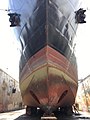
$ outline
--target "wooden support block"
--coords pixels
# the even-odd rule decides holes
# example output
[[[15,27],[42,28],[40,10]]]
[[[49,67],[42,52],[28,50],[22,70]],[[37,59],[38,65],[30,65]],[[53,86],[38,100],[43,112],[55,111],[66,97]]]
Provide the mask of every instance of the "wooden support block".
[[[45,116],[47,117],[41,117],[41,120],[57,120],[57,118],[55,117],[49,116]]]

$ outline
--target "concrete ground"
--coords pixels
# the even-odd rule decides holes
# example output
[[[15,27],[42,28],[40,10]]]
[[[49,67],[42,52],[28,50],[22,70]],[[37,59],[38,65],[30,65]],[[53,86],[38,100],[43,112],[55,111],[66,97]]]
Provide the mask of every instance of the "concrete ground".
[[[21,110],[13,111],[4,113],[0,113],[0,120],[13,120],[24,114],[25,114],[25,109],[23,109]]]

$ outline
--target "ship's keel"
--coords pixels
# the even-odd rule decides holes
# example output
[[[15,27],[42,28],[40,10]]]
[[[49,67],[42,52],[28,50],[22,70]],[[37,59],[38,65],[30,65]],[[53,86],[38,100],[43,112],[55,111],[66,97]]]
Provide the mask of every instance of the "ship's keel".
[[[73,112],[72,106],[66,106],[59,108],[58,107],[55,111],[51,112],[53,111],[43,111],[42,109],[35,107],[27,106],[26,109],[26,115],[33,116],[42,116],[41,119],[43,120],[44,119],[48,119],[52,120],[53,119],[58,119],[55,117],[58,117],[60,115],[65,115],[70,116],[74,113]]]

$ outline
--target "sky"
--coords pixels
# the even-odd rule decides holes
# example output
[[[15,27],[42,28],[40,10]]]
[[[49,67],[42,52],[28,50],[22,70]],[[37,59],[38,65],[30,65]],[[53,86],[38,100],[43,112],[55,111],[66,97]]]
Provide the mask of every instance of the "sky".
[[[81,0],[83,1],[81,6],[85,9],[87,10],[86,13],[86,23],[84,24],[79,24],[77,31],[77,35],[75,39],[76,43],[76,53],[78,68],[78,75],[79,79],[82,79],[88,76],[89,74],[90,76],[90,52],[89,54],[90,50],[90,29],[89,31],[90,25],[90,0]]]
[[[17,80],[19,79],[19,59],[20,53],[18,49],[18,44],[14,34],[12,28],[9,27],[9,22],[8,12],[4,10],[8,9],[7,4],[8,4],[8,0],[2,0],[0,3],[0,68],[6,72],[10,75]],[[90,24],[90,0],[81,0],[81,6],[87,10],[86,15],[86,19],[87,23],[78,26],[78,27],[75,39],[76,45],[76,50],[75,48],[76,53],[78,68],[78,78],[81,79],[85,78],[86,76],[90,75],[90,53],[89,55],[90,47],[90,34],[89,30]]]
[[[17,80],[19,79],[19,56],[20,54],[18,53],[20,53],[18,49],[16,48],[18,48],[18,44],[12,28],[9,27],[10,23],[9,22],[9,18],[8,14],[7,16],[8,12],[4,10],[8,9],[7,4],[8,6],[8,0],[2,0],[2,2],[0,2],[0,68],[6,72],[11,76]]]

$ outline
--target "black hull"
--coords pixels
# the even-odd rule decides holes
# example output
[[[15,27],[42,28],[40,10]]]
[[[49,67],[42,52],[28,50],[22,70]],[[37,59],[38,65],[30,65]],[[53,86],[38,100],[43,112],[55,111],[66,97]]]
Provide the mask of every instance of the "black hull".
[[[22,39],[21,41],[23,50],[26,52],[23,53],[25,54],[21,56],[22,61],[20,66],[24,67],[23,66],[27,63],[26,62],[22,60],[29,60],[29,58],[35,54],[38,51],[47,45],[48,45],[55,49],[62,54],[68,59],[73,59],[70,61],[74,64],[76,64],[75,55],[71,53],[73,53],[72,49],[73,41],[73,37],[75,36],[77,27],[77,24],[75,24],[75,20],[74,20],[71,22],[72,19],[74,19],[75,14],[73,9],[71,7],[72,12],[70,11],[67,11],[67,15],[65,17],[63,13],[62,12],[64,11],[59,10],[60,7],[58,6],[61,6],[61,2],[58,1],[58,0],[54,2],[55,1],[50,2],[52,1],[49,2],[45,0],[42,0],[42,3],[41,1],[37,2],[36,6],[33,12],[32,16],[30,16],[29,20],[29,24],[30,28],[29,28],[26,23],[24,30],[25,28],[26,33],[24,34],[22,30],[22,32],[24,40],[24,45]],[[70,3],[68,3],[67,6],[70,6]],[[67,9],[69,10],[69,8]],[[72,58],[71,57],[72,54]],[[24,49],[25,47],[25,50]]]
[[[19,11],[18,7],[16,9],[16,5],[18,6],[18,1],[13,1],[13,4],[15,5],[11,5],[11,9],[14,9],[13,6],[15,6],[16,10],[17,13],[21,14],[21,31],[18,27],[17,30],[18,30],[18,34],[17,36],[20,40],[22,47],[23,54],[21,56],[20,71],[22,70],[24,66],[31,56],[32,56],[38,51],[47,45],[48,45],[55,49],[65,56],[68,59],[73,59],[70,61],[74,64],[76,64],[76,62],[75,55],[71,53],[73,53],[73,39],[76,33],[77,25],[75,22],[75,10],[77,10],[78,0],[76,3],[75,0],[72,1],[68,0],[64,0],[63,2],[60,0],[35,0],[35,2],[31,2],[28,0],[28,4],[32,4],[32,8],[30,5],[31,8],[30,9],[28,5],[27,7],[27,1],[25,4],[25,7],[22,7]],[[27,11],[31,11],[30,15],[27,15],[30,13]],[[26,6],[26,11],[22,11],[25,9]],[[16,11],[14,10],[11,12]],[[72,58],[71,57],[72,54]],[[25,13],[26,12],[28,13]]]
[[[16,6],[17,10],[17,13],[21,14],[21,27],[16,27],[15,29],[17,32],[17,39],[18,37],[21,44],[21,49],[20,68],[20,79],[21,83],[23,81],[23,77],[21,77],[21,74],[23,74],[24,68],[27,69],[26,65],[30,66],[28,65],[28,61],[34,57],[38,52],[43,50],[44,48],[48,46],[52,48],[53,50],[59,53],[58,57],[56,56],[58,58],[60,58],[61,55],[61,62],[63,57],[64,61],[65,60],[69,61],[64,64],[64,67],[68,66],[67,67],[64,71],[68,71],[66,74],[65,72],[66,76],[69,74],[68,68],[70,64],[71,67],[69,68],[72,68],[71,71],[74,70],[74,72],[69,76],[72,81],[74,81],[74,83],[75,89],[70,91],[70,92],[74,91],[74,97],[72,97],[72,105],[74,102],[77,89],[77,67],[76,58],[74,52],[74,44],[73,39],[76,33],[77,28],[77,24],[75,22],[75,11],[78,10],[78,0],[54,0],[37,0],[31,1],[33,0],[28,0],[24,2],[24,6],[19,9],[18,8],[18,0],[13,0],[13,5],[10,2],[10,5],[12,12],[16,10],[12,10],[14,5],[14,9]],[[32,70],[28,70],[28,74],[25,79],[31,74]],[[45,59],[48,61],[47,58],[49,59],[49,56]],[[28,92],[26,96],[28,99]],[[41,63],[43,61],[40,61],[40,65]],[[67,63],[71,62],[68,65]],[[25,97],[26,101],[28,100]],[[73,78],[75,78],[75,82]],[[34,98],[36,98],[34,94]],[[68,77],[64,78],[67,79],[67,78]],[[34,83],[33,87],[35,85]],[[71,94],[67,95],[70,96],[70,95]],[[53,57],[52,60],[53,62]],[[60,61],[58,64],[59,65]],[[65,85],[66,87],[66,82]],[[21,1],[23,0],[19,0]]]

